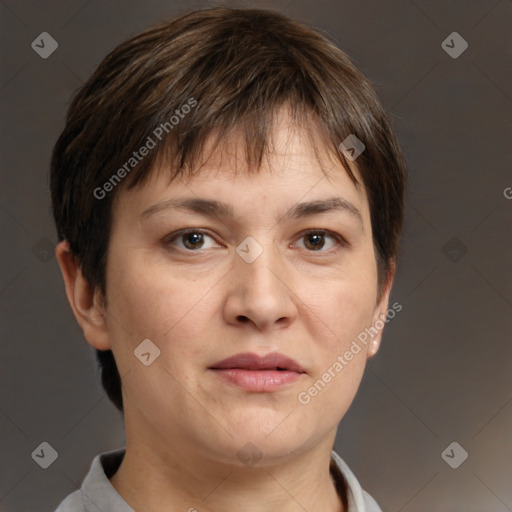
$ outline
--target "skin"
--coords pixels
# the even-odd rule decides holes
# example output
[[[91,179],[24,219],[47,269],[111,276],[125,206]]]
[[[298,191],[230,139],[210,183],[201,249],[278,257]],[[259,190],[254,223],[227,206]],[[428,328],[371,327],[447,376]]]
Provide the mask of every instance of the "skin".
[[[273,144],[258,173],[249,174],[236,134],[208,159],[195,178],[170,182],[164,169],[158,169],[143,186],[120,191],[114,204],[111,238],[108,252],[106,301],[88,285],[64,241],[55,250],[64,277],[68,299],[88,342],[98,350],[112,349],[122,378],[127,453],[118,471],[109,481],[132,508],[149,512],[191,510],[219,512],[240,509],[250,512],[278,511],[343,511],[343,506],[329,473],[329,462],[337,427],[356,394],[367,359],[379,350],[381,331],[306,405],[299,403],[298,394],[309,389],[344,352],[358,335],[386,313],[393,275],[389,276],[381,301],[377,301],[377,270],[368,203],[363,185],[355,186],[340,163],[333,160],[318,141],[319,159],[307,134],[292,123],[287,110],[281,110],[271,135]],[[219,378],[208,366],[240,352],[268,353],[278,352],[296,360],[306,371],[297,382],[269,393],[248,392]],[[223,201],[233,206],[235,218],[211,218],[194,213],[166,209],[142,220],[141,213],[156,203],[175,197],[201,197]],[[359,209],[361,219],[345,211],[333,211],[293,220],[284,219],[283,214],[298,202],[341,196]],[[254,238],[264,251],[253,263],[246,263],[235,250],[248,235]],[[160,356],[146,367],[134,355],[135,348],[146,338],[160,348]],[[349,244],[343,247],[327,233],[318,250],[304,231],[325,229],[341,235]],[[264,456],[250,467],[237,457],[236,453],[250,441]],[[170,241],[169,235],[185,228],[207,229],[202,243],[190,235]]]

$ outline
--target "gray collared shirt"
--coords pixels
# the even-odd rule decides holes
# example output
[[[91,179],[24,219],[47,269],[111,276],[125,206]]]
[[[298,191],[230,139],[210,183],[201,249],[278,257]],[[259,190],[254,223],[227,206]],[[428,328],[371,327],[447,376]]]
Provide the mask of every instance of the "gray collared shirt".
[[[122,498],[111,484],[108,478],[116,472],[121,463],[125,453],[125,447],[117,450],[101,453],[95,457],[80,489],[72,493],[62,501],[55,512],[135,512]],[[332,451],[332,457],[340,470],[347,484],[348,512],[383,512],[373,498],[362,489],[356,478],[347,465],[336,452]]]

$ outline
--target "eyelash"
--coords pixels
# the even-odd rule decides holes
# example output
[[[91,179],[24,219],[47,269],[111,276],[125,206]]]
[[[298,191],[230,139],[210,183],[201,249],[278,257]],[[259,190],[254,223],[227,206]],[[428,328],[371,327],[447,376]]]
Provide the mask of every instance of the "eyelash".
[[[301,239],[311,234],[326,235],[334,239],[337,243],[339,247],[325,251],[320,249],[317,251],[305,249],[310,253],[315,253],[323,255],[331,255],[337,251],[341,247],[348,247],[349,245],[347,241],[339,234],[326,229],[311,229],[302,233],[299,239]],[[188,229],[175,232],[170,235],[163,241],[166,246],[172,246],[174,241],[189,234],[199,234],[206,235],[212,238],[214,238],[209,232],[201,229]],[[194,250],[183,248],[179,248],[177,249],[188,253],[201,252],[201,248]]]

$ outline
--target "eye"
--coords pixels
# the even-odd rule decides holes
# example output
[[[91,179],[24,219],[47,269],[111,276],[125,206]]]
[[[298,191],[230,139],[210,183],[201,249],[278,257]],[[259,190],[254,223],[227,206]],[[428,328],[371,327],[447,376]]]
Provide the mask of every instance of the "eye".
[[[348,245],[341,235],[327,230],[311,230],[302,234],[301,239],[305,240],[304,247],[310,252],[316,252],[331,253],[336,251],[336,245],[344,247]],[[322,250],[325,246],[325,237],[335,241],[333,242],[334,248],[328,248],[328,250]]]
[[[183,244],[177,246],[180,248],[188,251],[197,252],[197,249],[206,249],[210,248],[214,246],[220,246],[217,244],[212,245],[209,247],[205,247],[205,237],[213,239],[207,232],[199,229],[190,229],[188,230],[183,230],[175,233],[165,240],[165,245],[177,245],[173,243],[178,240],[183,241]]]
[[[187,230],[181,230],[172,234],[164,240],[165,245],[176,246],[181,249],[188,252],[199,252],[199,249],[207,249],[221,246],[214,241],[214,238],[205,231],[200,229],[189,229]],[[331,253],[336,251],[338,246],[346,247],[348,244],[341,235],[327,230],[309,230],[301,235],[301,240],[305,239],[304,248],[309,252]],[[326,245],[325,239],[331,239],[331,246],[324,250]],[[205,244],[205,239],[210,238],[215,243]],[[181,244],[177,243],[180,240]]]

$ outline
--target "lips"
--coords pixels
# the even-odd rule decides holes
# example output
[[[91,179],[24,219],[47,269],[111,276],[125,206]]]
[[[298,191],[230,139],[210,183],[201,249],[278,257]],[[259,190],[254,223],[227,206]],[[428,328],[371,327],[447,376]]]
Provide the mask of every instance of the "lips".
[[[302,367],[294,360],[277,353],[273,353],[262,357],[251,353],[243,353],[231,357],[218,362],[213,365],[209,368],[216,376],[221,378],[223,381],[249,392],[264,393],[276,391],[290,386],[302,377],[306,373]]]
[[[304,369],[294,360],[278,353],[272,353],[265,356],[260,356],[250,353],[241,353],[218,362],[210,367],[212,369],[239,369],[253,371],[290,371],[298,373],[305,373]]]

